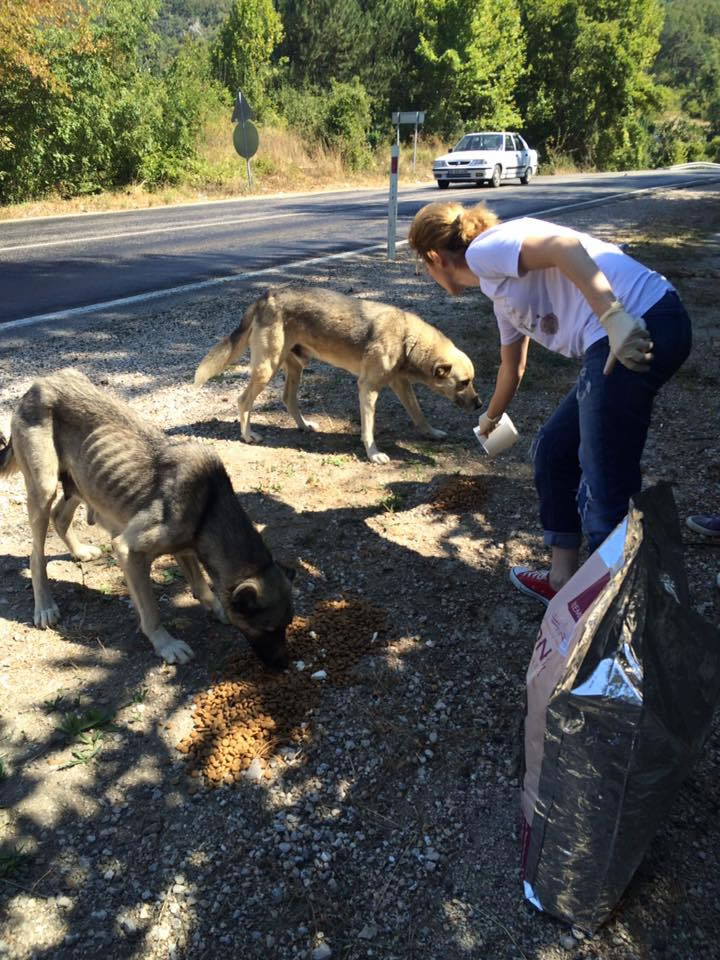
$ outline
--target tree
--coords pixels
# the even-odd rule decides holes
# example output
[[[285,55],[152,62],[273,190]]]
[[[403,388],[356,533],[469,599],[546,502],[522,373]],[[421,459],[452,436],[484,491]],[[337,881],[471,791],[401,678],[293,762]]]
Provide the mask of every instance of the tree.
[[[268,103],[268,85],[271,75],[271,57],[283,34],[282,21],[271,0],[234,0],[227,18],[220,27],[218,38],[212,50],[212,59],[215,76],[234,95],[241,90],[253,107],[260,113]]]
[[[331,81],[350,82],[354,76],[365,76],[367,60],[375,40],[370,19],[357,0],[280,0],[279,8],[284,28],[284,39],[277,52],[278,57],[286,62],[288,78],[296,86],[329,89]]]
[[[650,69],[659,47],[662,13],[658,0],[521,0],[522,17],[528,40],[528,72],[521,83],[520,104],[525,115],[529,135],[548,149],[567,154],[580,164],[608,166],[624,165],[634,156],[639,160],[648,153],[649,141],[647,119],[659,103],[659,94],[650,75]]]
[[[414,78],[415,101],[427,109],[426,128],[448,137],[469,126],[501,129],[518,125],[521,118],[515,100],[516,87],[525,70],[525,38],[517,8],[500,0],[487,0],[481,5],[475,0],[418,0],[419,42],[416,52]],[[406,104],[411,110],[415,104]]]

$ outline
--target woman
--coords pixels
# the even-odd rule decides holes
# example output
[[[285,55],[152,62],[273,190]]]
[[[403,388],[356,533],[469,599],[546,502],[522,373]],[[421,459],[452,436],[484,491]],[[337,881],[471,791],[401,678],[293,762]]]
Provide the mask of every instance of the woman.
[[[530,338],[563,356],[583,358],[577,383],[538,434],[532,449],[545,543],[551,548],[551,569],[537,572],[524,567],[512,567],[510,578],[519,589],[546,604],[577,570],[583,531],[593,552],[627,513],[629,498],[641,488],[640,460],[648,431],[654,395],[690,354],[691,322],[675,290],[665,278],[634,260],[615,245],[565,227],[537,219],[524,218],[503,223],[483,204],[467,210],[457,203],[432,203],[420,210],[411,225],[408,241],[435,281],[453,296],[476,285],[492,300],[500,334],[500,363],[494,392],[479,422],[484,434],[490,433],[512,400],[524,373]]]

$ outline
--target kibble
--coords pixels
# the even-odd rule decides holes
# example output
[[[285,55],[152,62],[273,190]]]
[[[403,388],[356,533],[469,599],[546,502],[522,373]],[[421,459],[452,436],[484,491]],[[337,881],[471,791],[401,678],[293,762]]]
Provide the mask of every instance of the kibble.
[[[478,511],[484,505],[487,495],[488,478],[484,476],[471,476],[459,474],[447,480],[438,488],[431,503],[434,510],[455,513]]]
[[[197,695],[194,700],[192,733],[176,746],[186,760],[188,773],[210,788],[233,784],[246,778],[250,766],[268,776],[267,761],[284,746],[306,742],[312,737],[311,713],[327,684],[339,686],[349,682],[351,669],[364,656],[379,649],[383,639],[386,617],[383,611],[358,598],[343,597],[320,602],[308,617],[296,616],[288,628],[287,637],[291,661],[301,661],[309,668],[305,672],[294,669],[278,674],[267,673],[252,653],[241,654],[231,661],[222,677],[208,690]],[[312,682],[311,675],[318,672],[327,674],[323,683]]]

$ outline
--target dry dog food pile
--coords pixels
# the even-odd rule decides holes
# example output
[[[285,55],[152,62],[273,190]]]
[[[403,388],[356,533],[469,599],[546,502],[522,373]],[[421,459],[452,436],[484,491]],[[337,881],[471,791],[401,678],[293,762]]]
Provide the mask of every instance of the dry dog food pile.
[[[269,775],[265,762],[280,746],[301,742],[311,737],[311,721],[308,716],[326,684],[338,685],[348,681],[350,669],[364,656],[382,648],[385,642],[380,636],[385,624],[385,613],[359,599],[343,598],[319,603],[308,618],[296,616],[288,629],[288,646],[291,660],[290,669],[278,674],[268,673],[252,653],[242,654],[231,663],[224,678],[207,691],[196,696],[193,711],[194,731],[176,747],[187,759],[190,776],[202,778],[208,786],[215,787],[239,781],[251,765]]]
[[[441,485],[432,500],[432,506],[435,510],[456,513],[473,512],[481,509],[487,496],[487,476],[469,476],[458,474]]]

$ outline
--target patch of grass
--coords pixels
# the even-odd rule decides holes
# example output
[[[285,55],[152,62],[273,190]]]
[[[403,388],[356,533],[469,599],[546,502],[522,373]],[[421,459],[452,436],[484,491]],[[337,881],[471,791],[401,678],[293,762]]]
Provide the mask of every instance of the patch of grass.
[[[73,740],[79,737],[83,734],[96,728],[107,726],[112,718],[105,713],[94,708],[90,708],[82,713],[65,713],[58,729],[65,735]]]
[[[393,513],[402,508],[405,502],[406,497],[400,494],[394,493],[389,493],[380,499],[380,504],[386,512]]]
[[[95,758],[100,751],[106,738],[106,734],[103,730],[94,729],[88,733],[84,733],[78,737],[78,749],[72,751],[72,759],[58,769],[65,769],[73,767],[77,765],[85,765]]]
[[[161,579],[164,584],[171,584],[180,578],[181,574],[179,567],[175,566],[168,566],[161,571]]]
[[[21,872],[31,859],[30,855],[26,854],[21,846],[15,849],[0,850],[0,878],[5,879],[9,879]]]

